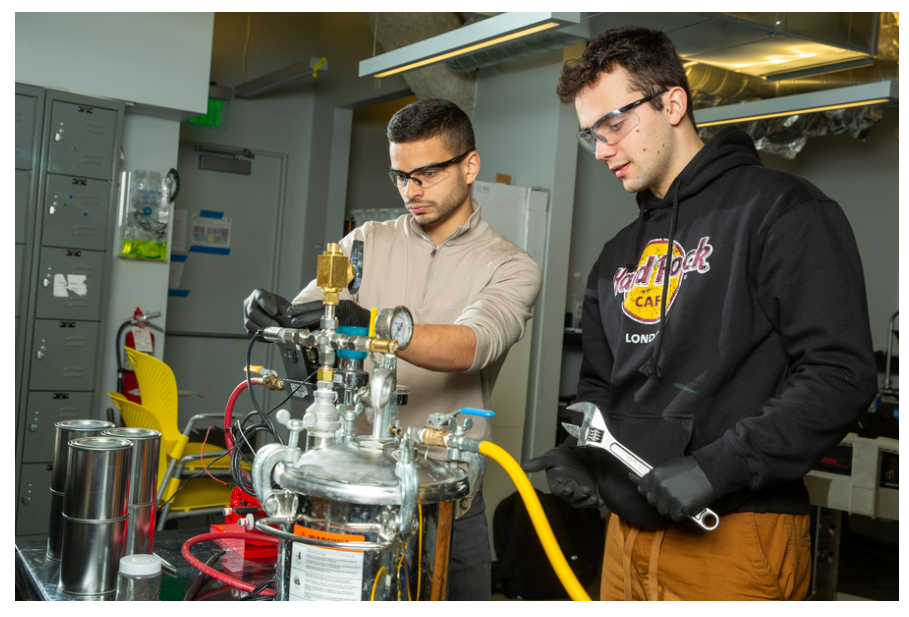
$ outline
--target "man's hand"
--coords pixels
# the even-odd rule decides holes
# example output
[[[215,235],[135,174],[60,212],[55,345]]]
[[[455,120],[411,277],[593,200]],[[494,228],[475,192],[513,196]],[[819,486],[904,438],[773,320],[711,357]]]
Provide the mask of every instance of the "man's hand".
[[[287,314],[290,319],[291,327],[312,330],[320,329],[320,320],[324,314],[324,306],[321,300],[317,300],[289,306]],[[370,311],[361,307],[351,300],[341,300],[336,308],[335,313],[339,325],[362,327],[368,328],[370,324]]]
[[[656,508],[662,515],[671,517],[673,521],[681,521],[705,508],[717,499],[716,492],[695,458],[691,456],[684,456],[656,466],[648,473],[641,477],[629,473],[630,479],[637,484],[639,492],[647,498],[648,503]]]
[[[558,496],[576,508],[590,508],[602,506],[603,502],[597,491],[595,479],[586,462],[574,449],[568,446],[562,445],[551,450],[540,457],[528,460],[522,465],[522,469],[529,473],[546,469],[547,478],[552,494]]]
[[[289,327],[291,322],[287,316],[287,310],[291,305],[289,301],[281,297],[261,289],[255,289],[252,293],[244,302],[244,327],[251,336],[261,329],[274,326]]]

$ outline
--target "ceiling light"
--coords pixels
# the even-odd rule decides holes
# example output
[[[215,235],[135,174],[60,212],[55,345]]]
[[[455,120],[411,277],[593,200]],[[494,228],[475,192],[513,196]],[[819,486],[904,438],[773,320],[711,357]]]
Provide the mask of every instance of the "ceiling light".
[[[697,110],[694,113],[698,128],[731,123],[739,123],[768,118],[876,104],[899,104],[898,79],[873,83],[769,99]]]
[[[359,65],[359,77],[372,76],[380,78],[421,67],[546,30],[580,23],[580,13],[530,13],[512,12],[499,15],[362,61]]]

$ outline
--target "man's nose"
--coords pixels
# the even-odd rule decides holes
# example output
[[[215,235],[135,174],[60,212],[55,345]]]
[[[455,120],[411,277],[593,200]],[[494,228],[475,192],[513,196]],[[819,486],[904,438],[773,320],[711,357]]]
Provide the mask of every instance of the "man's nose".
[[[598,140],[597,141],[597,149],[594,155],[598,161],[604,161],[610,159],[615,156],[616,152],[615,146],[611,146],[605,142]]]
[[[406,200],[410,200],[423,194],[423,189],[417,182],[412,179],[408,179],[407,183],[404,190],[403,194]]]
[[[596,148],[595,157],[597,160],[604,161],[613,158],[616,154],[617,150],[614,145],[611,145],[596,139]]]

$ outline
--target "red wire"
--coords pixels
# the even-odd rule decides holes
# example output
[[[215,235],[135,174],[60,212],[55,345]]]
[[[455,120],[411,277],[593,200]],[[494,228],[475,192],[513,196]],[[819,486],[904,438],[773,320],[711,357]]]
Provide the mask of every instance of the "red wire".
[[[230,396],[225,409],[224,424],[226,447],[227,450],[232,450],[234,443],[231,434],[232,414],[233,408],[239,395],[248,387],[248,383],[244,380],[235,388]],[[262,384],[262,378],[252,378],[250,383],[257,384]]]
[[[200,448],[200,461],[202,465],[204,471],[214,480],[226,486],[227,486],[227,483],[219,479],[214,477],[209,471],[205,464],[204,457],[204,448],[211,429],[214,425],[210,425],[203,440],[202,444]]]
[[[204,564],[191,554],[190,547],[202,541],[218,539],[240,539],[279,544],[279,539],[271,536],[239,532],[212,532],[193,537],[186,541],[181,549],[184,557],[192,566],[215,579],[234,587],[251,593],[256,587]],[[264,596],[275,596],[274,590],[265,589],[260,594]]]

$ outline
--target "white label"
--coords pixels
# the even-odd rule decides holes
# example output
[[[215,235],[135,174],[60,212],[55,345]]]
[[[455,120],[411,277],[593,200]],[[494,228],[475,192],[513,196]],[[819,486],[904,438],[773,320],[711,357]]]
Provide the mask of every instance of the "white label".
[[[343,551],[311,546],[294,542],[289,589],[290,601],[361,601],[364,552]]]
[[[134,340],[135,349],[140,352],[149,353],[153,353],[153,344],[149,330],[145,328],[133,327],[132,332]]]
[[[53,296],[66,298],[69,297],[69,292],[72,292],[78,296],[87,296],[86,275],[81,275],[71,274],[67,275],[61,274],[55,274],[53,285]]]

